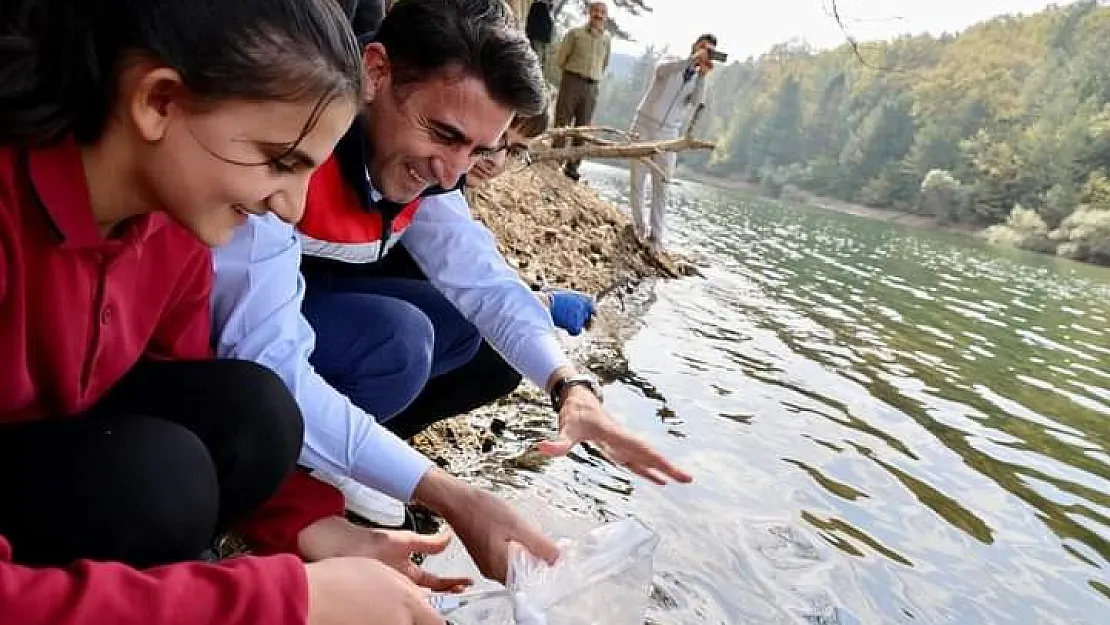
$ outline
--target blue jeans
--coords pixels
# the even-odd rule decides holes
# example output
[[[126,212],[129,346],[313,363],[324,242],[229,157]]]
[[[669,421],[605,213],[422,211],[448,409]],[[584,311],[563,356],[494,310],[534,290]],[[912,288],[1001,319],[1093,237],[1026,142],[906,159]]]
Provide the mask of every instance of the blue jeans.
[[[316,346],[310,360],[318,373],[360,407],[384,423],[400,413],[418,397],[429,380],[455,370],[472,361],[482,345],[482,336],[435,287],[424,279],[358,276],[306,272],[307,289],[303,311],[316,334]]]

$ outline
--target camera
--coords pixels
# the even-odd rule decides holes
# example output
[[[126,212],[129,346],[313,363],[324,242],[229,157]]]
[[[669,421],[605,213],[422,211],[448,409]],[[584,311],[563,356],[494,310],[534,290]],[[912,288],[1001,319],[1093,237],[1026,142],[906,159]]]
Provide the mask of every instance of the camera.
[[[727,54],[718,50],[714,49],[709,51],[709,58],[711,61],[723,63],[727,61]]]

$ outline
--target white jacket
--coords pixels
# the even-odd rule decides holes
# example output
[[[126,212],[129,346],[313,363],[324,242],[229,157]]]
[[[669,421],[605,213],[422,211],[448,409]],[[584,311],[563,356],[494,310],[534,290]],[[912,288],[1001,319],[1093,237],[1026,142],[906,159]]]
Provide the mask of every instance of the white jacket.
[[[677,137],[684,129],[697,104],[704,103],[706,95],[706,76],[696,72],[688,80],[684,80],[684,71],[692,66],[692,61],[688,58],[661,62],[656,66],[647,90],[637,109],[632,126],[632,131],[638,133],[644,138]]]

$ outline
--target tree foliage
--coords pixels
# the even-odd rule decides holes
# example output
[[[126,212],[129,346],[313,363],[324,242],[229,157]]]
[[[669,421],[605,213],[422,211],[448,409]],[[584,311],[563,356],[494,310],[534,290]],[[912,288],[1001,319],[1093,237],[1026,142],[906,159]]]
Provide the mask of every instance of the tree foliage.
[[[556,0],[552,5],[552,13],[553,17],[563,30],[584,24],[588,4],[590,0]],[[631,35],[622,29],[619,25],[614,14],[616,8],[635,17],[652,11],[646,0],[608,0],[609,16],[607,27],[612,34],[618,38],[628,40],[632,39]]]

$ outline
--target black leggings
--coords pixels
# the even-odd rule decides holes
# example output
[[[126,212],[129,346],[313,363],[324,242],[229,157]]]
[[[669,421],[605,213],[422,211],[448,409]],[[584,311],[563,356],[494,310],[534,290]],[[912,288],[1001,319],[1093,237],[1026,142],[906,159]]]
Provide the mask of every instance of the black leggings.
[[[142,567],[198,558],[215,536],[268,499],[293,468],[303,441],[303,420],[293,398],[277,375],[254,363],[231,360],[139,363],[91,412],[79,416],[0,426],[0,532],[11,542],[16,562],[34,565],[64,565],[78,559],[111,560]]]

